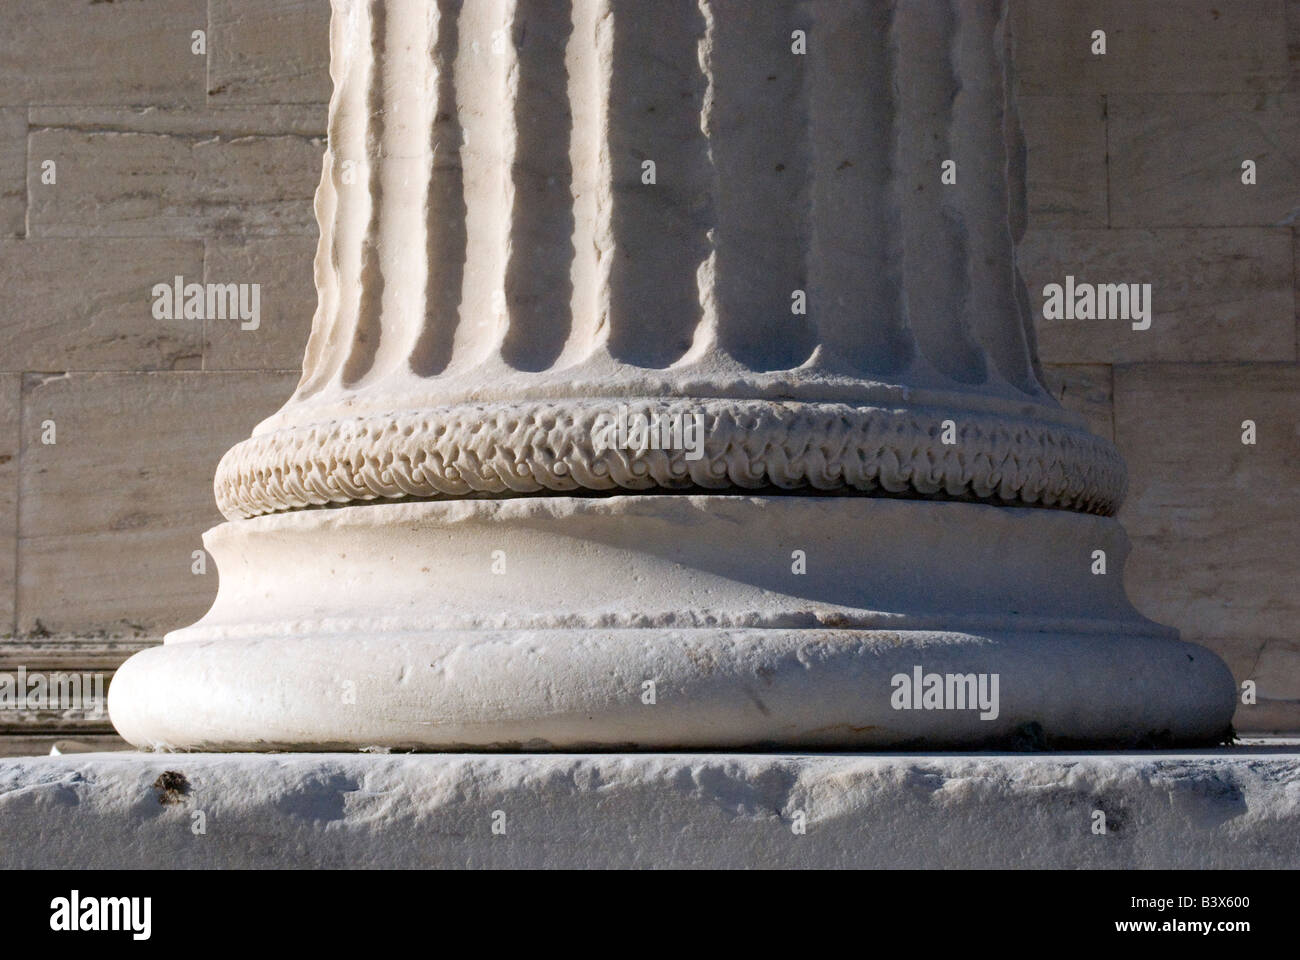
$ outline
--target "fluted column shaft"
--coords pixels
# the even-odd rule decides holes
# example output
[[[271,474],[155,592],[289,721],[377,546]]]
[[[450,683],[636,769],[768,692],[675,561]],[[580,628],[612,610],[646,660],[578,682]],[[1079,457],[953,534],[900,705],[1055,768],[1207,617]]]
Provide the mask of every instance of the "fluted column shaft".
[[[299,388],[287,406],[226,458],[218,475],[218,501],[229,517],[356,500],[627,488],[805,488],[968,497],[1113,512],[1123,494],[1123,468],[1111,447],[1054,404],[1038,380],[1029,312],[1013,254],[1023,218],[1023,152],[1009,79],[1005,4],[999,0],[763,0],[333,0],[331,135],[317,205],[322,234],[315,272],[321,298]],[[596,422],[619,402],[646,416],[704,416],[704,456],[689,461],[681,450],[596,449]]]

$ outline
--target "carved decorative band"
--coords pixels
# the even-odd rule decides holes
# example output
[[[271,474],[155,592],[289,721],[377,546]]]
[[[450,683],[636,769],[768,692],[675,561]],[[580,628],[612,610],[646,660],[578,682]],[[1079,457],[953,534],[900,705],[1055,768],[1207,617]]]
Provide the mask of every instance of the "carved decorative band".
[[[218,468],[215,485],[218,506],[230,520],[313,506],[388,498],[458,498],[486,495],[525,495],[549,492],[672,489],[784,489],[963,497],[998,502],[1041,505],[1106,515],[1115,513],[1124,497],[1125,467],[1113,445],[1084,431],[1060,425],[981,414],[814,403],[743,400],[642,400],[621,405],[592,401],[467,406],[329,422],[257,435],[229,450]]]

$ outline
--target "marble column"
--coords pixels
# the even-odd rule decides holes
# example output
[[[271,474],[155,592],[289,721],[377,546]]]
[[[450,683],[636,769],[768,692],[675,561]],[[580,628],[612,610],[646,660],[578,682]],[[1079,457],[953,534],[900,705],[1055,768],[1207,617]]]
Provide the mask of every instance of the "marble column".
[[[1051,399],[1038,372],[1031,311],[1013,256],[1023,225],[1023,154],[1011,80],[1005,4],[996,0],[333,0],[329,142],[319,192],[318,308],[299,386],[286,405],[220,462],[215,495],[228,521],[206,534],[222,580],[211,612],[125,664],[109,691],[113,722],[137,746],[175,749],[832,747],[1213,742],[1228,730],[1235,690],[1221,661],[1134,612],[1123,592],[1123,464],[1115,449]]]

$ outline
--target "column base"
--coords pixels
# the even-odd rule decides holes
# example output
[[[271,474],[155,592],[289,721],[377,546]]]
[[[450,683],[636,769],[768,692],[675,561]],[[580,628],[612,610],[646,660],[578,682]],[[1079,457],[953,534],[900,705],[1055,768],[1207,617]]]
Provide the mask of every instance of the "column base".
[[[726,748],[1008,748],[1211,744],[1227,736],[1236,698],[1232,677],[1216,655],[1137,615],[1125,598],[1121,578],[1127,540],[1114,520],[1056,510],[880,498],[656,495],[403,503],[302,511],[222,524],[205,538],[222,574],[218,599],[205,619],[128,660],[110,685],[109,710],[118,732],[140,748],[164,750],[628,750]]]

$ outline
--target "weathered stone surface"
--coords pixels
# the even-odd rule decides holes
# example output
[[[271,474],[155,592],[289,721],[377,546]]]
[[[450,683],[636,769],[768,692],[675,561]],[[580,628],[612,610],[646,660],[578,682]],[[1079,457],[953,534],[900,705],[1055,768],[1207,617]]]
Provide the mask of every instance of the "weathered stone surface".
[[[1300,155],[1300,94],[1284,93],[1264,96],[1109,96],[1111,223],[1115,226],[1290,226],[1300,217],[1300,192],[1294,158]],[[1255,161],[1257,184],[1243,184],[1243,161]]]
[[[312,280],[316,242],[308,237],[278,237],[273,239],[216,241],[208,243],[205,264],[205,283],[260,283],[260,318],[256,329],[244,329],[251,323],[237,319],[208,319],[205,325],[204,369],[292,370],[300,367],[302,354],[310,333],[317,297]]]
[[[29,140],[30,232],[33,236],[176,236],[315,234],[312,201],[325,140],[315,132],[321,114],[315,107],[279,108],[230,108],[204,112],[56,109],[33,110]],[[40,190],[34,182],[40,159],[55,158],[59,171],[58,188]]]
[[[201,365],[202,320],[159,320],[154,317],[151,290],[158,282],[172,285],[177,274],[194,283],[202,280],[203,242],[156,239],[65,239],[0,240],[0,254],[13,274],[0,288],[0,336],[5,344],[0,366],[7,370],[47,372],[109,370],[196,369]]]
[[[37,632],[0,641],[0,675],[14,680],[25,675],[29,683],[36,677],[45,677],[50,699],[39,697],[19,705],[9,699],[0,713],[0,755],[16,755],[15,738],[27,739],[78,736],[101,737],[113,731],[107,712],[107,690],[118,667],[128,656],[152,645],[154,641],[146,639],[115,639],[101,636],[47,637]],[[48,754],[49,742],[40,753]]]
[[[1300,369],[1290,363],[1198,366],[1160,365],[1121,366],[1115,369],[1116,439],[1129,461],[1129,497],[1120,515],[1134,542],[1128,587],[1142,613],[1180,628],[1184,637],[1212,648],[1227,660],[1238,680],[1258,680],[1262,707],[1239,706],[1235,722],[1239,729],[1300,729],[1300,701],[1295,682],[1296,623],[1300,618],[1300,553],[1295,548],[1295,493],[1300,487]],[[1242,421],[1255,420],[1259,442],[1252,447],[1242,443]]]
[[[1048,389],[1064,407],[1085,417],[1091,430],[1098,435],[1108,439],[1114,440],[1112,373],[1110,365],[1094,364],[1044,364],[1044,373]]]
[[[92,734],[78,733],[74,734],[64,733],[38,734],[18,733],[0,736],[0,757],[42,757],[54,754],[63,755],[75,753],[129,751],[130,747],[115,734],[108,733]]]
[[[0,108],[0,237],[20,236],[25,232],[26,189],[26,153],[27,115],[24,109]]]
[[[169,0],[165,3],[87,3],[83,0],[44,0],[6,4],[0,40],[0,103],[8,105],[43,104],[203,104],[206,57],[192,53],[192,32],[207,28],[207,0]]]
[[[21,376],[0,373],[0,642],[13,633],[16,602],[16,543],[20,438]]]
[[[223,449],[265,415],[292,389],[293,375],[176,373],[28,376],[24,382],[25,451],[20,488],[23,505],[19,545],[18,630],[70,634],[104,631],[152,636],[182,624],[206,609],[216,589],[216,571],[209,561],[206,576],[191,573],[192,551],[201,549],[200,533],[217,518],[211,495],[212,473]],[[41,423],[55,420],[57,444],[40,443]]]
[[[129,656],[153,644],[155,640],[112,638],[100,635],[46,637],[37,632],[17,637],[5,637],[0,644],[0,674],[15,679],[25,674],[29,681],[42,674],[55,692],[52,702],[38,699],[17,706],[10,700],[0,712],[0,755],[48,755],[55,739],[90,738],[102,743],[111,741],[112,728],[107,712],[106,692],[118,667]],[[115,749],[106,745],[99,749]]]
[[[29,110],[32,130],[53,129],[87,132],[156,134],[201,139],[219,138],[231,139],[282,136],[309,138],[324,138],[326,133],[327,109],[326,104],[232,105],[198,109],[106,106],[57,106],[35,105]]]
[[[7,868],[649,868],[1293,868],[1300,865],[1300,750],[1291,744],[1183,754],[993,755],[511,755],[302,756],[89,754],[0,760],[0,866]],[[200,809],[207,817],[203,836],[190,830]],[[1094,834],[1095,810],[1105,818],[1106,834]]]
[[[314,0],[211,0],[209,11],[212,45],[209,73],[209,103],[327,103],[331,90],[328,66],[330,4]]]
[[[1117,363],[1159,361],[1205,362],[1243,360],[1274,362],[1295,360],[1296,342],[1292,236],[1286,229],[1031,231],[1018,252],[1036,318],[1040,356],[1048,363]],[[1078,283],[1152,283],[1153,312],[1150,330],[1133,330],[1131,320],[1050,320],[1043,318],[1044,288],[1049,283],[1064,284],[1067,275],[1073,275]]]
[[[1286,17],[1287,21],[1288,53],[1291,71],[1288,89],[1292,91],[1300,91],[1300,0],[1286,0]]]
[[[1107,195],[1107,159],[1105,101],[1100,95],[1074,97],[1023,97],[1018,101],[1027,149],[1027,180],[1029,223],[1031,228],[1072,228],[1103,227],[1108,224]]]
[[[59,672],[86,671],[111,674],[131,655],[154,644],[153,640],[145,639],[100,636],[86,637],[58,637],[35,634],[12,638],[0,647],[0,671],[12,671],[21,666],[50,673]]]
[[[1023,93],[1057,95],[1105,92],[1138,92],[1273,91],[1285,86],[1288,76],[1285,15],[1280,0],[1141,0],[1017,0],[1014,31],[1017,38],[1016,64]],[[1093,30],[1106,30],[1108,52],[1103,57],[1091,53]]]

